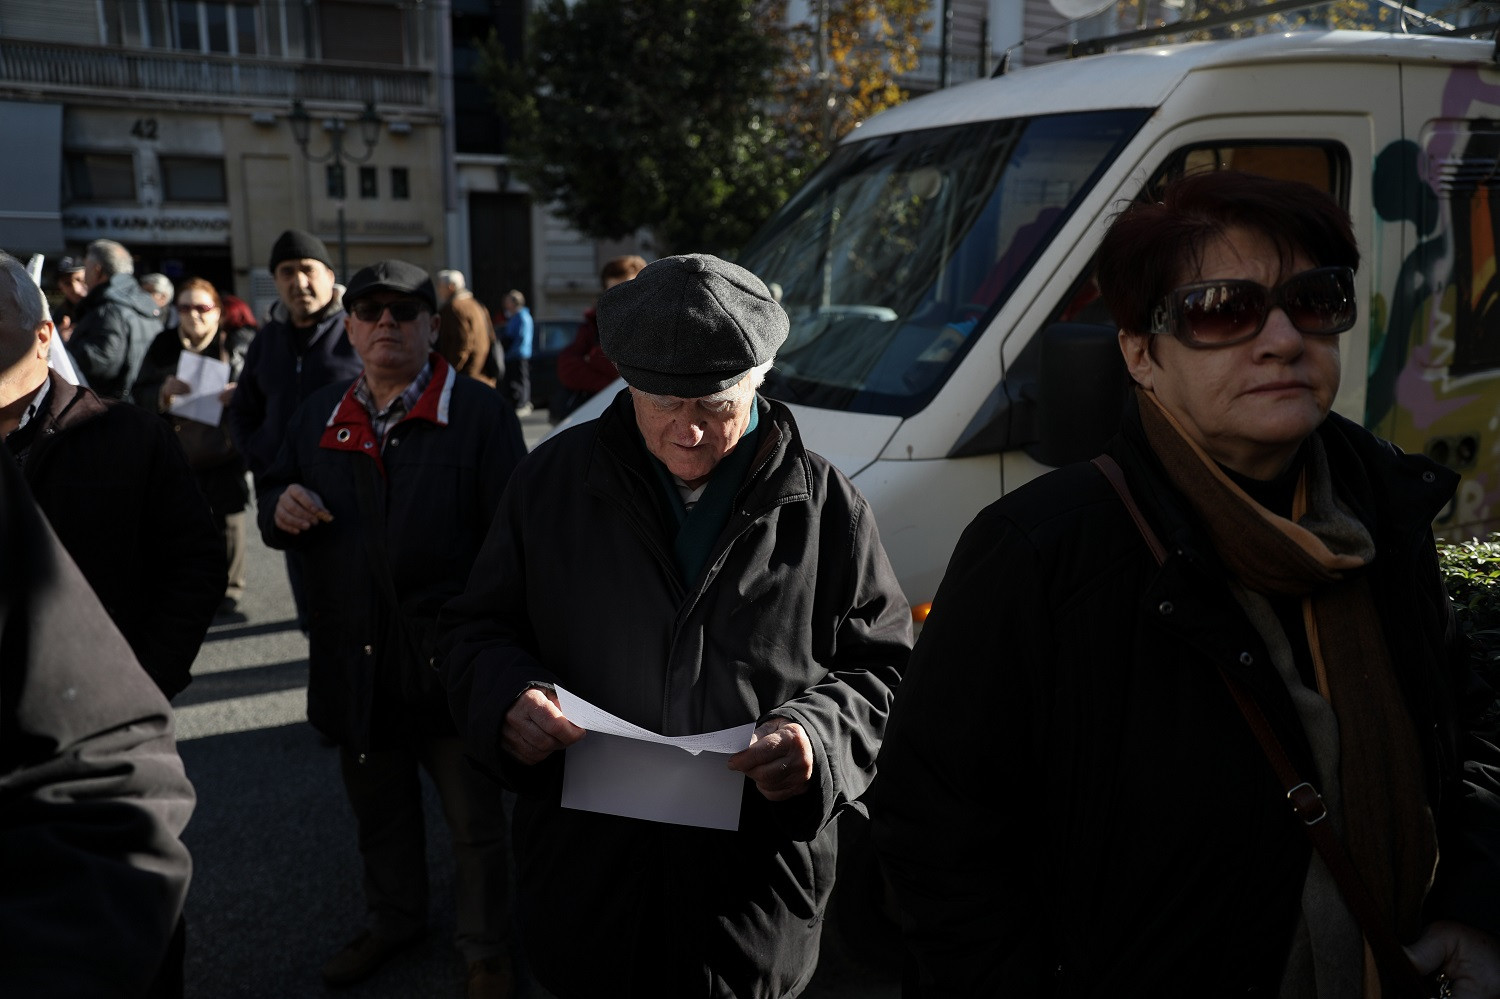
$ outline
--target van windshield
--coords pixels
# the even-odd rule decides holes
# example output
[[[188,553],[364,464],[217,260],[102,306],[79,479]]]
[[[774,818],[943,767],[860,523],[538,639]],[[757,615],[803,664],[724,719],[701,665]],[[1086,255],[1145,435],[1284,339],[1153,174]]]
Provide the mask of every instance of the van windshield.
[[[1148,110],[1126,109],[989,121],[874,138],[843,145],[772,218],[737,260],[779,291],[792,327],[766,385],[767,395],[818,407],[907,416],[925,407],[951,373],[1098,176],[1148,117]]]

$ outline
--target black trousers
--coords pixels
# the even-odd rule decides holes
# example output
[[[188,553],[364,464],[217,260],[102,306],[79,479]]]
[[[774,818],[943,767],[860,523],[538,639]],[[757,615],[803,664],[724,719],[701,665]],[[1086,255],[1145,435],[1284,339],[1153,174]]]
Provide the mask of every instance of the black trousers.
[[[506,953],[510,921],[506,823],[499,786],[474,770],[464,757],[459,738],[414,738],[406,748],[358,754],[340,747],[340,765],[345,788],[358,825],[359,847],[363,863],[368,929],[380,937],[403,938],[419,933],[427,919],[428,881],[420,770],[425,770],[436,786],[453,842],[455,864],[456,946],[470,962]]]

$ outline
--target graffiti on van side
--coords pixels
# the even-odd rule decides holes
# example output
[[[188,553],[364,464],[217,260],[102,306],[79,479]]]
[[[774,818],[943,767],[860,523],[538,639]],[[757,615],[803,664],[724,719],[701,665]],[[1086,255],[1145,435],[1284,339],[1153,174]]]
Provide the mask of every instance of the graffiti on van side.
[[[1450,72],[1442,96],[1442,116],[1424,125],[1420,135],[1389,144],[1375,158],[1373,186],[1378,228],[1366,264],[1377,269],[1376,290],[1371,302],[1369,366],[1364,423],[1408,451],[1420,451],[1464,474],[1456,502],[1438,519],[1440,528],[1500,529],[1500,265],[1500,85],[1471,67]]]

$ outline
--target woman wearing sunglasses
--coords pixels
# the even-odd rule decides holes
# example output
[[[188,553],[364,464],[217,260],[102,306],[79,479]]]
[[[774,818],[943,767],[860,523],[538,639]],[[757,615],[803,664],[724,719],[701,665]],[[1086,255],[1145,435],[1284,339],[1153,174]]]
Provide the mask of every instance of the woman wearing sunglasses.
[[[1340,382],[1340,335],[1354,326],[1357,252],[1348,217],[1330,198],[1305,185],[1226,172],[1188,176],[1117,216],[1100,247],[1098,274],[1134,389],[1122,430],[1099,462],[1068,466],[1015,491],[980,514],[961,539],[895,700],[872,809],[924,995],[1400,997],[1500,996],[1500,768],[1500,753],[1470,730],[1493,696],[1477,685],[1458,644],[1429,526],[1453,494],[1458,476],[1329,412]]]
[[[245,586],[245,552],[246,510],[249,498],[245,464],[222,425],[212,426],[168,413],[176,397],[192,393],[192,386],[177,378],[179,356],[185,351],[209,356],[229,364],[229,384],[220,395],[220,404],[227,406],[241,373],[249,345],[256,333],[256,327],[226,323],[223,314],[223,303],[213,284],[196,276],[180,283],[176,298],[180,326],[163,330],[152,343],[131,393],[137,405],[163,414],[171,421],[223,535],[229,564],[227,588],[220,607],[223,614],[235,611]]]

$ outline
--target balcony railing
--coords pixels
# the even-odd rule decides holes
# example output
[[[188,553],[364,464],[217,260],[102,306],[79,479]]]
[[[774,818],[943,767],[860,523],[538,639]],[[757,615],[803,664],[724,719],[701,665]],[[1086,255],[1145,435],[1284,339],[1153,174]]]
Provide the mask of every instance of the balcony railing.
[[[222,101],[227,98],[324,101],[424,107],[429,104],[433,74],[427,70],[368,65],[343,65],[139,49],[119,49],[0,39],[0,83],[139,95]]]

